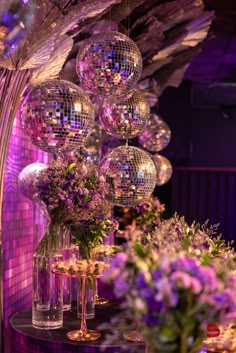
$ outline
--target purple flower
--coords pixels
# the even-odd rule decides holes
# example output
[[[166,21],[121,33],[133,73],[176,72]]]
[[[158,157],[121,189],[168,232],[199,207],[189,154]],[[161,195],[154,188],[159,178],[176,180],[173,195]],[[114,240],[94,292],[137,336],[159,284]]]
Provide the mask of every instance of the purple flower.
[[[127,275],[123,272],[120,276],[116,278],[114,283],[115,291],[115,292],[118,297],[122,297],[128,293],[130,289],[129,282],[128,284],[128,279]]]
[[[178,257],[176,261],[173,262],[171,268],[175,271],[179,270],[188,272],[189,273],[195,275],[198,270],[198,265],[195,258]]]
[[[176,284],[180,287],[188,289],[190,288],[192,289],[194,294],[198,294],[201,292],[202,288],[202,286],[200,282],[197,278],[191,276],[187,273],[179,271],[176,271],[170,275],[170,280],[176,282]]]
[[[167,278],[162,278],[159,282],[155,283],[155,286],[157,290],[155,297],[155,300],[159,302],[162,302],[167,304],[167,306],[174,307],[176,306],[179,298],[178,299],[178,295],[175,289],[172,285],[171,281]]]

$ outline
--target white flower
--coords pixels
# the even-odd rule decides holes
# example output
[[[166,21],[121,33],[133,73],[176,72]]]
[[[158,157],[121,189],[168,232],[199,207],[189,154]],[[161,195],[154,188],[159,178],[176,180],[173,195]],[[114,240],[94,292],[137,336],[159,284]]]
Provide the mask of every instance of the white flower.
[[[134,302],[134,306],[137,310],[138,311],[145,311],[146,307],[145,302],[139,298],[136,298]]]

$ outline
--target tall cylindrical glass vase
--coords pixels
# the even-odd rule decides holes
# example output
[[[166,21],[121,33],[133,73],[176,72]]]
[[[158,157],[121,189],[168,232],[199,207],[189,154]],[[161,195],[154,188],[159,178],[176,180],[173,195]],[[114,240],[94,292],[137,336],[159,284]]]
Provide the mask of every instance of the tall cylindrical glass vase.
[[[56,275],[51,271],[54,264],[58,261],[64,259],[61,250],[61,237],[62,227],[58,225],[49,224],[48,230],[45,235],[39,243],[33,257],[33,279],[32,302],[32,324],[35,328],[42,329],[56,329],[62,327],[63,323],[63,281],[62,277]]]

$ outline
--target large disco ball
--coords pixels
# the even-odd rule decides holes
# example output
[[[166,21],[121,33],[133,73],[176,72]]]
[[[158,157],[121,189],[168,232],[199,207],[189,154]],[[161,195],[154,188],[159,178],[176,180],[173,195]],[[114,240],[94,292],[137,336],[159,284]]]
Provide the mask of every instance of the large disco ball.
[[[157,174],[156,185],[160,186],[168,182],[170,179],[172,175],[173,169],[171,164],[169,160],[165,157],[158,154],[152,155],[152,156],[156,169]]]
[[[18,47],[20,42],[26,37],[27,31],[33,22],[35,13],[36,5],[34,0],[1,0],[0,3],[0,58],[4,59],[8,57],[13,54]]]
[[[77,86],[71,82],[60,80],[51,80],[34,88],[24,100],[21,109],[21,124],[24,131],[32,143],[40,149],[44,151],[55,153],[63,151],[68,151],[76,149],[84,143],[84,141],[89,134],[94,124],[94,109],[88,96]]]
[[[134,206],[149,197],[155,188],[156,180],[156,168],[150,156],[142,150],[138,148],[130,146],[121,146],[114,149],[111,153],[104,157],[101,167],[101,171],[104,175],[109,186],[108,199],[115,205],[127,207]]]
[[[133,91],[130,95],[128,99],[117,102],[105,102],[101,107],[99,112],[100,120],[106,132],[111,135],[120,138],[124,139],[128,139],[133,138],[137,136],[142,132],[145,127],[150,116],[150,108],[147,101],[142,93],[137,91]]]
[[[171,138],[171,131],[168,125],[158,116],[154,114],[151,114],[150,119],[148,122],[146,127],[142,133],[139,137],[139,143],[147,150],[151,152],[158,152],[165,148],[169,143]]]
[[[32,200],[33,199],[36,192],[35,183],[36,179],[40,172],[47,168],[47,165],[43,163],[37,162],[36,163],[32,163],[23,168],[18,177],[18,188],[21,193],[26,197]]]
[[[76,68],[78,76],[80,80],[80,85],[85,89],[99,96],[107,97],[118,96],[122,96],[128,93],[132,89],[139,79],[142,71],[142,59],[141,54],[136,44],[127,36],[118,32],[108,31],[109,32],[99,33],[86,40],[79,50],[76,61]]]

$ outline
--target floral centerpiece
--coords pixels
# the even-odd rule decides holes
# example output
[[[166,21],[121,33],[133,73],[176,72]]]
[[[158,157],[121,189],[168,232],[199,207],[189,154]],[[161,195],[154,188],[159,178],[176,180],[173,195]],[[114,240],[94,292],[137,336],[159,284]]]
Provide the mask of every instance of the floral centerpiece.
[[[133,233],[133,241],[140,243],[143,246],[148,246],[152,245],[153,248],[160,249],[165,249],[170,247],[170,243],[175,250],[187,250],[191,253],[192,251],[201,253],[203,251],[207,251],[211,257],[225,257],[233,254],[232,244],[227,244],[225,240],[223,240],[218,232],[219,225],[217,224],[209,226],[207,221],[202,225],[199,223],[193,222],[190,226],[186,221],[184,217],[181,217],[175,213],[172,217],[166,220],[161,220],[157,215],[156,219],[152,223],[153,227],[151,232],[142,232],[139,230]]]
[[[208,323],[221,322],[226,320],[228,316],[236,315],[236,279],[230,270],[232,266],[231,260],[219,263],[213,262],[207,253],[201,255],[182,251],[178,252],[170,250],[159,252],[144,248],[139,244],[135,244],[133,249],[129,249],[117,254],[111,261],[111,267],[106,275],[106,279],[114,283],[115,292],[117,296],[126,298],[126,307],[131,309],[136,319],[141,322],[141,330],[147,342],[150,353],[168,352],[189,353],[194,353],[201,347],[204,329]]]
[[[58,248],[58,238],[53,230],[55,227],[63,225],[70,229],[72,233],[72,238],[75,244],[86,248],[87,255],[90,251],[91,247],[97,245],[108,232],[110,228],[111,222],[109,219],[110,213],[110,206],[106,199],[107,186],[103,177],[98,175],[97,168],[90,164],[86,164],[75,159],[69,161],[62,159],[52,161],[48,168],[40,172],[35,182],[37,191],[36,198],[45,204],[50,221],[48,232],[37,247],[37,252],[43,253]]]

